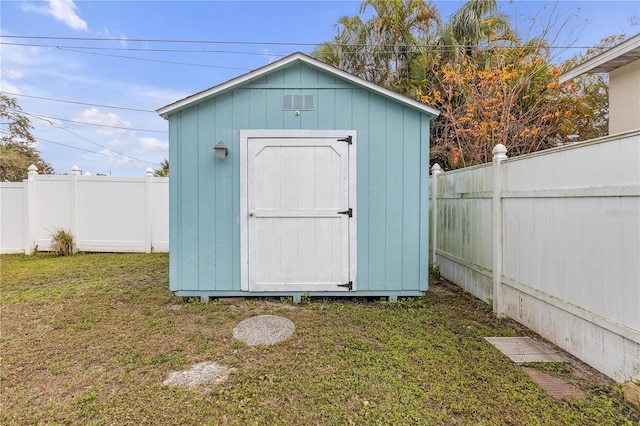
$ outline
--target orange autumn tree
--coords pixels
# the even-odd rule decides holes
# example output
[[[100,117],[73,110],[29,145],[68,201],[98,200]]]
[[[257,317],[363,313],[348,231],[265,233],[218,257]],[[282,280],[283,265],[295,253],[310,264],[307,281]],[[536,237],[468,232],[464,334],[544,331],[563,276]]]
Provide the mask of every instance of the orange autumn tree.
[[[431,159],[446,169],[459,168],[491,161],[493,147],[500,142],[508,147],[510,156],[521,155],[554,146],[560,141],[560,133],[563,121],[570,119],[572,112],[568,105],[560,100],[561,92],[557,82],[560,70],[546,59],[544,46],[531,42],[523,47],[496,46],[466,57],[459,62],[435,60],[426,72],[428,78],[418,83],[417,91],[421,101],[441,110],[441,116],[432,123],[432,138]]]
[[[437,8],[430,0],[363,0],[359,16],[341,18],[337,24],[338,35],[331,41],[320,45],[312,52],[315,57],[367,80],[428,104],[440,110],[441,114],[431,124],[431,158],[445,169],[459,168],[491,161],[493,147],[500,142],[508,147],[509,156],[522,155],[562,144],[601,136],[607,132],[608,112],[606,75],[584,75],[558,86],[560,67],[564,70],[601,51],[621,37],[606,38],[602,44],[556,66],[557,47],[552,46],[560,33],[554,34],[554,25],[566,26],[559,17],[550,16],[540,37],[523,42],[510,23],[510,17],[500,13],[496,0],[466,0],[447,22],[441,22]]]
[[[562,86],[561,101],[572,111],[571,120],[563,122],[563,134],[568,141],[582,141],[608,135],[609,102],[608,97],[608,73],[585,73],[566,82]],[[627,34],[622,34],[605,37],[596,45],[576,54],[571,58],[563,62],[562,68],[564,72],[578,65],[626,40]]]

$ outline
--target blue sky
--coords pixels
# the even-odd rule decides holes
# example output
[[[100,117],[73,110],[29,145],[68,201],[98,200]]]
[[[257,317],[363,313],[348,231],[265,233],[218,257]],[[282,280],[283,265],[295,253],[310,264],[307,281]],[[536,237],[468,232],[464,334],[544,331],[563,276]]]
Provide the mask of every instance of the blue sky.
[[[29,115],[42,157],[53,165],[57,173],[68,173],[74,164],[85,172],[110,174],[116,176],[143,176],[147,166],[156,169],[168,155],[167,123],[154,112],[158,108],[257,68],[296,51],[309,53],[315,44],[330,40],[336,34],[334,25],[340,16],[358,14],[359,1],[68,1],[4,1],[0,2],[0,91],[17,99],[24,112]],[[538,32],[549,23],[561,34],[554,42],[559,57],[568,57],[607,36],[626,32],[628,36],[640,33],[640,1],[524,1],[500,2],[501,11],[511,16],[521,35]],[[461,5],[462,1],[434,1],[444,20]],[[151,51],[147,50],[188,50],[192,52]]]

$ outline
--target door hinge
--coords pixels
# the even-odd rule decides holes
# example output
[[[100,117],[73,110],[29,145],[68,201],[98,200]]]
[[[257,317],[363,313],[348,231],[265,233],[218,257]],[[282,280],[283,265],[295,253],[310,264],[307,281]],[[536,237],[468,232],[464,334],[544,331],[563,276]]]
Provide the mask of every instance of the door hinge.
[[[347,282],[349,283],[343,284],[339,284],[336,286],[340,287],[344,287],[348,289],[350,291],[352,291],[353,287],[353,282],[351,281]]]
[[[350,135],[344,138],[339,139],[336,141],[343,142],[347,142],[350,146],[352,143],[352,136]]]
[[[353,210],[354,209],[350,208],[349,209],[342,211],[337,212],[337,214],[341,214],[346,215],[349,217],[353,217]]]

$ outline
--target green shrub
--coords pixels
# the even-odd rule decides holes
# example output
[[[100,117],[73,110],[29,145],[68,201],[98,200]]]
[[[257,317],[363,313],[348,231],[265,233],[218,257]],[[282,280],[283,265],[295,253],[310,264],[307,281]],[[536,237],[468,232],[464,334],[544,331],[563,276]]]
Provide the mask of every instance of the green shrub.
[[[54,230],[51,234],[51,252],[52,252],[60,256],[67,256],[73,254],[73,236],[70,231],[63,228],[54,228]]]

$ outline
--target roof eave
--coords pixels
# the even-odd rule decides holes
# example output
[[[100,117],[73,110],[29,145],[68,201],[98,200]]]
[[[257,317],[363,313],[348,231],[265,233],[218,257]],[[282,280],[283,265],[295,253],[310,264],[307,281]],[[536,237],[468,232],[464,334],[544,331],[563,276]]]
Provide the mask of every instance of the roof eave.
[[[166,119],[171,114],[183,109],[192,104],[220,93],[230,88],[248,81],[272,70],[278,67],[286,64],[296,59],[294,54],[272,63],[234,78],[218,85],[189,96],[156,110],[157,113]]]
[[[275,69],[286,65],[296,60],[300,60],[312,66],[326,71],[360,86],[365,87],[386,97],[390,98],[426,113],[430,115],[434,118],[441,114],[438,110],[372,83],[308,56],[302,53],[298,52],[260,68],[232,79],[226,82],[195,94],[156,110],[159,115],[166,119],[172,114],[186,108],[195,103],[219,94],[234,87],[259,77]]]
[[[640,34],[638,34],[605,51],[583,63],[563,73],[559,77],[559,82],[563,83],[588,72],[608,72],[625,65],[635,60],[640,59]]]

